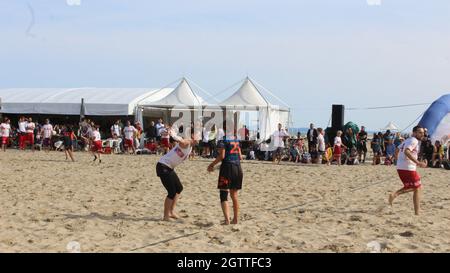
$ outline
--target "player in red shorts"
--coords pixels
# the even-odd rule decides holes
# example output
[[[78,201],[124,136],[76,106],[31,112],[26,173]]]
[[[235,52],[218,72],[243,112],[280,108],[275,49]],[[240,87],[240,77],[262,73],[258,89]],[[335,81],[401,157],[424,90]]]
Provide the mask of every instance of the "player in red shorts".
[[[6,152],[6,148],[8,144],[11,130],[10,121],[8,118],[5,118],[4,123],[1,123],[0,126],[0,137],[2,148],[3,151]]]
[[[93,143],[92,144],[92,152],[94,156],[94,163],[97,159],[97,158],[99,159],[99,163],[101,163],[100,153],[102,152],[102,143],[101,136],[99,130],[99,126],[97,125],[93,128],[95,128],[92,133],[92,137],[91,138]]]
[[[164,154],[167,154],[170,148],[170,138],[169,131],[170,127],[167,125],[166,124],[165,128],[161,129],[160,133],[161,135],[161,146],[162,146],[164,150]]]
[[[125,144],[126,150],[129,154],[131,148],[133,154],[137,153],[136,152],[134,144],[134,139],[136,135],[137,131],[137,129],[133,126],[131,125],[130,121],[127,121],[127,125],[125,126],[123,130],[125,138]]]
[[[420,141],[424,136],[424,128],[416,125],[413,129],[413,136],[409,138],[398,147],[397,171],[401,180],[403,183],[404,187],[389,196],[389,204],[392,206],[394,199],[399,195],[410,192],[414,192],[413,198],[415,215],[419,215],[420,207],[421,179],[416,170],[417,166],[424,168],[427,168],[427,162],[418,162],[418,153],[420,150]]]

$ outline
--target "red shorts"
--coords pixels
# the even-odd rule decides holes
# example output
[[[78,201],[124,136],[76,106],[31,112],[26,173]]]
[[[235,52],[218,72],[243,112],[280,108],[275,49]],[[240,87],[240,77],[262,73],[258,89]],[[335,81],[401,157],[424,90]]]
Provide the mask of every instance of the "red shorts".
[[[341,146],[339,146],[335,145],[334,148],[334,156],[340,156],[342,152],[341,150]]]
[[[8,141],[9,137],[1,137],[1,144],[4,145],[8,144]]]
[[[27,140],[32,146],[34,143],[34,133],[27,133],[26,141]]]
[[[417,189],[421,187],[421,179],[417,171],[403,170],[397,170],[398,173],[400,178],[403,183],[404,187],[404,189]]]
[[[102,151],[102,141],[94,141],[92,147],[92,151],[97,152],[98,150],[98,152]]]
[[[171,147],[169,145],[169,138],[161,138],[161,145],[167,148]]]
[[[134,142],[133,139],[125,139],[125,146],[128,147],[133,147]]]

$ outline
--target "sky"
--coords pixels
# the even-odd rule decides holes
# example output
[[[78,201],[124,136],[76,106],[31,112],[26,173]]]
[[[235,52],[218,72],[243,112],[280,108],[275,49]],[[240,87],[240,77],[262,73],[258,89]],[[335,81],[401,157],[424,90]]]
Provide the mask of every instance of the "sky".
[[[167,0],[163,1],[85,0],[0,0],[0,88],[29,87],[138,87],[160,88],[184,76],[192,80],[209,93],[218,95],[219,100],[229,96],[237,87],[225,89],[248,75],[285,102],[292,108],[294,127],[307,127],[311,121],[318,127],[326,127],[331,117],[331,104],[344,104],[346,108],[400,105],[432,102],[442,95],[450,92],[450,0],[419,1],[415,0],[282,0],[275,1],[255,0]],[[427,109],[426,105],[412,107],[377,110],[346,110],[344,119],[365,126],[370,130],[377,130],[393,120],[401,129],[407,127]]]

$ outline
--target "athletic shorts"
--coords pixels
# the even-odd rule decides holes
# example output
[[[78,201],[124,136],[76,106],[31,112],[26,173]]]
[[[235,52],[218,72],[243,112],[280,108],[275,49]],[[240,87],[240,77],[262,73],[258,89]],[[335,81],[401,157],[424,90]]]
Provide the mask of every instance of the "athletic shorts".
[[[9,137],[1,137],[1,144],[3,145],[7,145],[8,143],[8,141]]]
[[[169,139],[167,138],[161,138],[161,145],[166,148],[169,148],[170,147],[169,143]]]
[[[218,183],[218,189],[224,190],[225,189],[238,189],[238,190],[242,188],[243,174],[242,169],[240,164],[238,165],[236,164],[223,162],[220,167]]]
[[[417,189],[421,187],[421,179],[417,171],[403,170],[397,170],[397,171],[402,182],[404,186],[404,189]]]
[[[102,142],[101,140],[99,141],[94,141],[92,144],[92,151],[95,152],[101,152],[102,150]]]
[[[358,142],[357,145],[357,151],[362,152],[360,151],[367,152],[367,147],[366,142]]]
[[[64,137],[63,142],[65,149],[67,149],[72,148],[73,144],[72,143],[72,139],[71,141],[70,137]]]
[[[335,145],[334,148],[334,156],[340,156],[342,152],[341,146],[339,146]]]
[[[183,188],[183,187],[175,171],[167,166],[163,164],[158,162],[156,166],[156,171],[158,178],[159,176],[163,185],[167,191],[167,197],[171,199],[173,199],[174,198],[176,194],[180,194],[182,192]]]
[[[43,141],[43,146],[46,147],[51,146],[51,139],[49,138],[44,138]]]
[[[34,133],[27,133],[27,137],[26,138],[28,142],[32,145],[34,144]]]
[[[274,150],[274,155],[277,156],[281,155],[283,151],[284,148],[282,147],[277,147],[275,151]]]
[[[125,147],[132,147],[134,146],[134,142],[133,139],[125,139]]]

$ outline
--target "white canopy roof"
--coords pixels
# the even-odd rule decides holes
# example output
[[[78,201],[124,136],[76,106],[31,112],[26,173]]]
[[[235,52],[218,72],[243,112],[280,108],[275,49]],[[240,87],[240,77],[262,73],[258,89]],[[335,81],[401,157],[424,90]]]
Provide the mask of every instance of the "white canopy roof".
[[[205,101],[193,91],[189,84],[185,78],[183,78],[176,88],[172,90],[167,94],[167,91],[160,93],[162,94],[166,94],[165,96],[159,96],[159,100],[157,96],[151,96],[144,100],[139,103],[140,106],[168,107],[179,106],[184,106],[193,107],[198,106],[205,105]]]
[[[397,131],[399,130],[398,126],[396,126],[392,121],[390,122],[383,128],[382,129],[382,130],[386,130]]]
[[[71,89],[63,88],[14,88],[10,89],[0,89],[0,96],[2,103],[2,112],[14,114],[50,114],[73,115],[80,115],[81,99],[84,98],[85,110],[85,115],[132,115],[138,102],[162,90],[143,88],[75,88]]]
[[[242,84],[238,90],[229,97],[219,104],[223,106],[246,107],[251,107],[266,106],[270,105],[269,103],[262,95],[251,79],[247,77]]]

